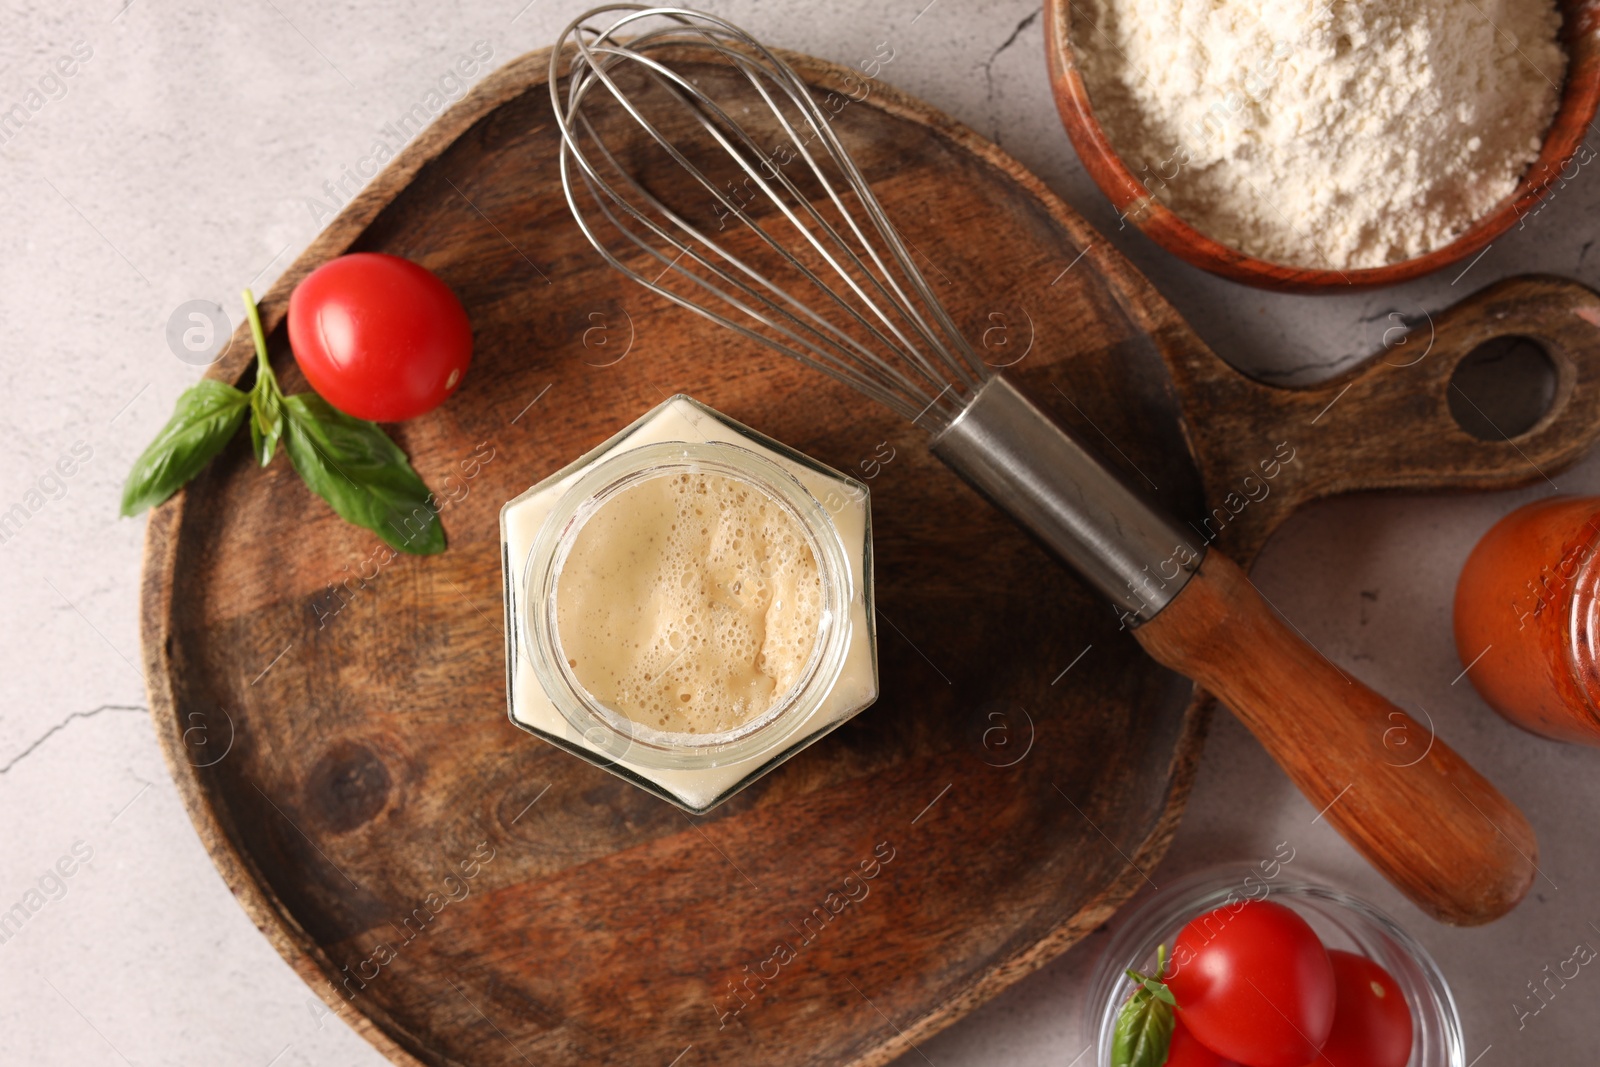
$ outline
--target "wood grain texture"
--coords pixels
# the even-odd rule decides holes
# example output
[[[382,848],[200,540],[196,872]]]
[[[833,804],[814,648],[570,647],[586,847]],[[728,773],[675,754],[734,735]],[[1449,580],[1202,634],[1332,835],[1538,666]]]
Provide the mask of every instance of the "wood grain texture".
[[[1402,333],[1398,314],[1383,320],[1371,333],[1384,347],[1372,359],[1313,387],[1286,389],[1251,381],[1210,354],[1180,343],[1161,346],[1174,354],[1170,367],[1211,509],[1196,523],[1211,531],[1224,519],[1228,533],[1218,542],[1238,561],[1247,562],[1288,514],[1306,500],[1362,490],[1501,489],[1544,480],[1544,475],[1573,461],[1593,441],[1600,424],[1600,367],[1594,356],[1600,321],[1600,294],[1568,279],[1536,275],[1504,279],[1441,311],[1414,313],[1415,327]],[[1486,441],[1465,432],[1450,413],[1451,379],[1459,363],[1481,345],[1505,335],[1532,338],[1546,354],[1555,371],[1555,394],[1546,416],[1516,438]],[[1265,499],[1257,500],[1261,462],[1271,460],[1278,442],[1294,452],[1294,462],[1283,464]],[[1251,454],[1244,441],[1273,441]],[[1166,327],[1152,321],[1148,327],[1158,334]],[[1254,473],[1257,486],[1244,482]]]
[[[1502,916],[1526,896],[1536,872],[1537,843],[1523,814],[1433,732],[1340,669],[1290,629],[1231,560],[1215,550],[1164,611],[1135,631],[1141,645],[1159,662],[1194,679],[1225,703],[1261,742],[1324,818],[1384,875],[1434,918],[1457,925],[1479,925]]]
[[[1210,238],[1165,206],[1122,160],[1099,122],[1075,54],[1074,11],[1071,0],[1044,0],[1045,43],[1055,101],[1065,127],[1087,171],[1125,219],[1170,252],[1196,266],[1232,280],[1274,291],[1318,293],[1387,286],[1418,278],[1477,255],[1495,239],[1536,211],[1540,201],[1572,180],[1595,156],[1582,146],[1600,103],[1600,0],[1559,0],[1564,18],[1560,37],[1570,60],[1559,106],[1539,154],[1513,192],[1454,240],[1426,254],[1382,267],[1344,270],[1294,267],[1257,258]],[[1105,40],[1086,33],[1083,48],[1105,44]]]
[[[928,455],[914,432],[834,386],[622,281],[572,225],[559,186],[542,52],[492,74],[413,142],[337,218],[261,301],[273,362],[287,391],[303,388],[281,326],[289,290],[314,267],[347,250],[392,251],[433,268],[461,297],[475,326],[476,362],[450,404],[393,432],[440,498],[451,548],[441,557],[384,560],[375,537],[341,522],[280,463],[258,471],[240,441],[149,520],[142,592],[142,640],[155,726],[186,807],[225,880],[260,929],[314,989],[394,1062],[435,1064],[604,1063],[695,1063],[883,1063],[1038,966],[1103,922],[1134,891],[1170,841],[1197,759],[1207,706],[1191,684],[1151,663],[1092,595]],[[702,820],[692,818],[512,728],[505,716],[497,514],[500,504],[680,389],[840,469],[855,470],[887,440],[896,454],[873,483],[883,697],[871,710]],[[1198,520],[1329,391],[1261,393],[1214,358],[1154,290],[1039,182],[993,146],[887,85],[836,121],[958,323],[978,337],[1001,322],[1030,353],[1010,371],[1062,422],[1112,444],[1119,464],[1178,514]],[[1219,545],[1246,561],[1280,519],[1338,479],[1299,473],[1289,461],[1270,495],[1216,530]],[[1592,335],[1573,351],[1588,358],[1549,418],[1548,464],[1573,460],[1595,436]],[[1467,477],[1420,446],[1405,485],[1512,484],[1538,475],[1480,441]],[[889,852],[867,894],[807,939],[805,923],[879,848]],[[1387,412],[1415,389],[1414,379],[1376,375],[1365,402]],[[732,994],[783,940],[804,946],[773,978]],[[248,378],[250,345],[242,330],[212,376]],[[789,56],[815,85],[842,85],[842,68]],[[1249,427],[1208,416],[1239,409],[1259,416]],[[1378,442],[1404,428],[1363,421]],[[1336,435],[1318,463],[1338,464]]]

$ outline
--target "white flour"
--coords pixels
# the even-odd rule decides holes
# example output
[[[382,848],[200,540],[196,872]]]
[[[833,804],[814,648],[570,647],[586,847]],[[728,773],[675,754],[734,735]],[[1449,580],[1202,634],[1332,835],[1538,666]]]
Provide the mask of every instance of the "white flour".
[[[1158,199],[1204,233],[1231,247],[1268,260],[1300,266],[1338,269],[1381,266],[1430,251],[1448,242],[1508,194],[1536,156],[1557,105],[1567,60],[1556,38],[1561,16],[1549,0],[1079,0],[1072,31],[1096,115],[1122,159]]]

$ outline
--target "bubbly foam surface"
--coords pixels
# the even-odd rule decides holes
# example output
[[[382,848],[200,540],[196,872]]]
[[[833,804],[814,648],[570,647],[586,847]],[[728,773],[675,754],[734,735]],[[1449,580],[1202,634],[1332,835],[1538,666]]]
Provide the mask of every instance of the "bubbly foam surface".
[[[636,483],[607,500],[578,530],[556,587],[556,622],[562,648],[577,681],[601,703],[652,729],[675,732],[710,733],[732,730],[765,712],[800,680],[816,642],[823,592],[818,562],[797,520],[765,492],[750,483],[710,472],[671,472]]]

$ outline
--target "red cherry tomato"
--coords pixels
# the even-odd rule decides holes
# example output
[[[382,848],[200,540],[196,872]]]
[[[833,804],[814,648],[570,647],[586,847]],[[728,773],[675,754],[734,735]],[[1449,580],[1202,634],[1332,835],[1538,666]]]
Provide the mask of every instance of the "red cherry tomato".
[[[377,253],[354,253],[334,259],[312,272],[291,293],[287,328],[295,357],[312,388],[337,409],[353,417],[382,422],[406,421],[434,409],[458,387],[471,359],[472,335],[465,311],[454,293],[432,272],[403,258]]]
[[[1335,982],[1328,955],[1312,928],[1295,911],[1273,902],[1246,900],[1217,909],[1190,922],[1175,939],[1171,974],[1166,981],[1177,1002],[1177,1015],[1196,1039],[1217,1053],[1251,1067],[1301,1067],[1312,1062],[1329,1034],[1335,1011]]]
[[[1329,954],[1335,980],[1337,1004],[1331,1032],[1313,1067],[1405,1067],[1409,1060],[1413,1038],[1413,1020],[1408,1006],[1398,986],[1388,972],[1367,957],[1332,949]]]
[[[1185,1027],[1181,1021],[1175,1021],[1171,1042],[1164,1067],[1240,1067],[1234,1061],[1228,1060],[1207,1048],[1196,1039]]]

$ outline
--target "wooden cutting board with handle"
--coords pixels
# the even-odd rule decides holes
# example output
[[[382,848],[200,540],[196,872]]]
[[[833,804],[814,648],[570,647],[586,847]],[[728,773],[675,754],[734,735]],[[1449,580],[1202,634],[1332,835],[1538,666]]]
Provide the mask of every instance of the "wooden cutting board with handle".
[[[1206,720],[1204,694],[1146,658],[1098,599],[928,455],[916,432],[856,396],[627,283],[599,260],[570,219],[560,187],[543,52],[492,74],[414,141],[331,224],[261,301],[275,366],[286,390],[304,389],[281,327],[289,290],[314,267],[347,250],[392,251],[434,269],[463,300],[475,329],[476,358],[463,387],[441,410],[392,431],[439,497],[451,547],[440,557],[387,559],[374,535],[340,522],[281,461],[261,472],[241,439],[150,520],[143,578],[143,647],[156,729],[194,824],[241,905],[307,982],[393,1061],[432,1064],[882,1064],[1094,930],[1145,880],[1170,842],[1192,778]],[[1003,152],[893,88],[820,60],[789,56],[836,108],[835,124],[956,319],[985,352],[1167,506],[1245,563],[1296,506],[1331,493],[1365,489],[1497,488],[1522,484],[1577,458],[1600,431],[1600,297],[1570,282],[1535,277],[1503,283],[1423,322],[1341,380],[1302,390],[1251,383],[1220,362],[1108,243]],[[499,506],[674,392],[685,392],[868,483],[872,491],[883,698],[859,718],[704,818],[693,818],[519,731],[506,720]],[[1456,425],[1447,399],[1455,364],[1481,343],[1510,333],[1538,340],[1556,370],[1555,399],[1541,421],[1512,440],[1480,441]],[[247,380],[251,345],[242,327],[212,376]]]

